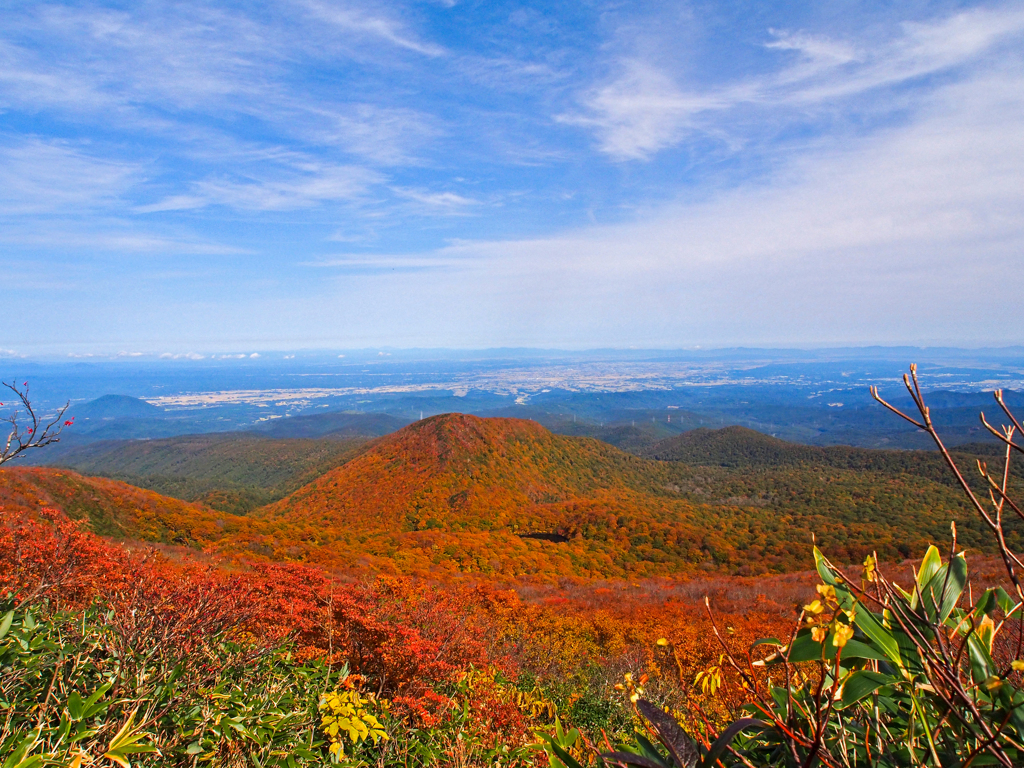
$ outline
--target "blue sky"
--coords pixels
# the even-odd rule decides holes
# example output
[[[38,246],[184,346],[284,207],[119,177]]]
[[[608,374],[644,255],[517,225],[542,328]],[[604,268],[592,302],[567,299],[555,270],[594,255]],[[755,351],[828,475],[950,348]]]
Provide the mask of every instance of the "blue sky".
[[[3,354],[198,354],[308,348],[541,346],[564,347],[908,343],[1003,344],[1024,342],[1024,4],[880,3],[369,3],[298,0],[254,5],[219,3],[2,4],[0,31],[0,259],[8,307],[0,338]]]

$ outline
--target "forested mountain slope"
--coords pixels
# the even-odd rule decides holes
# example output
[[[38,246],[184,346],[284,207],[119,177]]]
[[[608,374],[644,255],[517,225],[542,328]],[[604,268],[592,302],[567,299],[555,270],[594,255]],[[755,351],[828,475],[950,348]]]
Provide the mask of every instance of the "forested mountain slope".
[[[281,498],[356,455],[367,442],[367,438],[327,439],[274,439],[251,433],[228,432],[185,436],[157,440],[105,441],[77,446],[56,456],[54,464],[88,475],[108,477],[188,501],[196,501],[222,511],[241,514]]]
[[[788,468],[802,467],[879,472],[895,475],[908,474],[952,485],[956,481],[939,453],[934,451],[868,449],[845,446],[813,446],[787,442],[744,427],[731,426],[716,430],[698,428],[659,442],[638,453],[656,460],[679,462],[693,466],[722,467],[743,471],[758,470],[784,471]],[[1004,451],[997,444],[962,444],[953,451],[953,455],[964,468],[971,470],[978,459],[996,464]],[[1011,472],[1024,477],[1024,468],[1019,462],[1011,465]],[[977,472],[967,472],[972,478]]]
[[[2,470],[0,474],[4,504],[59,506],[106,535],[197,544],[229,556],[317,562],[336,567],[411,573],[455,571],[502,575],[608,577],[676,574],[704,570],[732,573],[780,572],[808,567],[811,535],[836,561],[858,561],[873,550],[887,560],[920,555],[928,544],[947,540],[950,519],[957,520],[962,545],[983,548],[986,537],[934,454],[798,446],[742,429],[695,431],[664,445],[655,455],[684,456],[686,461],[647,460],[593,439],[555,435],[531,421],[450,414],[426,419],[366,445],[314,440],[273,440],[252,436],[209,436],[132,443],[119,449],[118,465],[179,492],[213,487],[202,498],[240,506],[231,488],[290,489],[288,495],[241,518],[118,483],[54,470]],[[95,470],[105,461],[101,452],[93,457]]]
[[[33,514],[44,508],[52,508],[63,512],[74,520],[83,520],[89,529],[98,534],[119,539],[131,539],[203,547],[222,537],[236,534],[249,523],[245,518],[227,514],[109,479],[83,476],[68,470],[28,467],[5,467],[0,470],[0,505],[4,510]]]
[[[450,414],[418,422],[381,440],[364,453],[278,502],[254,512],[255,524],[244,536],[220,543],[223,550],[255,552],[270,558],[290,557],[348,566],[369,565],[387,570],[416,571],[440,568],[505,574],[576,574],[586,576],[669,573],[700,569],[721,569],[740,572],[779,571],[807,566],[807,545],[812,535],[839,560],[857,560],[873,550],[889,558],[907,556],[947,537],[950,519],[957,518],[964,545],[983,542],[979,528],[953,487],[906,472],[799,465],[750,471],[641,459],[594,440],[554,435],[534,422]]]

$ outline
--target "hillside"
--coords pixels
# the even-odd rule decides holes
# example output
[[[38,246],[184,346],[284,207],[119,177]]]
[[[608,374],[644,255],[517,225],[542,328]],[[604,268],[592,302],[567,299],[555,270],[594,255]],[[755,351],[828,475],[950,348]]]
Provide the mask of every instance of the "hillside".
[[[232,535],[242,531],[248,524],[245,518],[218,512],[202,506],[167,497],[114,480],[82,476],[74,472],[49,468],[5,467],[0,470],[0,506],[7,511],[34,513],[44,506],[60,510],[73,519],[86,521],[88,528],[98,534],[119,539],[130,539],[195,546],[206,546],[226,535]]]
[[[737,425],[715,430],[698,428],[664,440],[638,452],[643,456],[657,460],[677,462],[693,466],[720,467],[743,471],[762,470],[781,471],[787,468],[808,467],[885,473],[889,475],[909,474],[952,486],[956,482],[941,457],[936,451],[891,450],[858,448],[847,446],[812,446],[788,442]],[[1005,451],[995,444],[973,443],[959,446],[952,452],[961,465],[970,470],[978,459],[992,463],[997,462]],[[1023,477],[1021,463],[1011,464],[1011,472]],[[969,480],[978,473],[968,471]]]
[[[52,456],[51,464],[89,475],[107,477],[188,501],[196,501],[221,511],[242,514],[281,498],[357,454],[366,442],[365,438],[307,440],[301,439],[274,439],[250,433],[214,433],[153,440],[107,441],[79,445]],[[50,458],[43,451],[38,458]]]
[[[254,431],[273,438],[312,438],[329,437],[338,439],[361,437],[365,438],[382,436],[398,430],[410,422],[406,419],[401,419],[382,413],[327,412],[269,420],[254,427]]]
[[[921,553],[929,542],[946,541],[951,517],[957,519],[962,542],[969,547],[985,539],[955,489],[930,479],[901,472],[797,465],[744,471],[642,459],[592,439],[556,436],[534,422],[450,414],[418,422],[377,442],[371,449],[283,499],[254,513],[253,527],[242,537],[220,543],[220,549],[358,567],[412,572],[442,569],[516,576],[526,574],[600,576],[660,574],[706,569],[751,573],[805,568],[811,535],[838,560],[858,560],[873,550],[892,559]]]

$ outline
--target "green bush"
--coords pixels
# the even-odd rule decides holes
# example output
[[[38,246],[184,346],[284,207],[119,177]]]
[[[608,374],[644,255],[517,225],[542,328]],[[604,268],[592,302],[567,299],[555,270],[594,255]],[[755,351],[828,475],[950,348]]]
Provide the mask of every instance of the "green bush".
[[[46,603],[26,609],[0,603],[0,759],[4,768],[87,764],[99,759],[99,764],[202,765],[296,766],[321,763],[324,753],[317,709],[319,696],[329,685],[329,669],[318,663],[296,664],[285,645],[268,649],[215,638],[186,660],[164,653],[157,643],[127,648],[119,641],[106,609],[96,604],[78,613],[48,610]]]

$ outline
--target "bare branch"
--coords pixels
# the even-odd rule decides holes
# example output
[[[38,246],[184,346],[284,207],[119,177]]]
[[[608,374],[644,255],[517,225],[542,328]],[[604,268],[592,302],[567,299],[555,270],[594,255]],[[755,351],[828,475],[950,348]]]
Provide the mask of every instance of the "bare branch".
[[[12,383],[2,382],[3,386],[12,392],[17,398],[15,409],[7,416],[0,419],[10,425],[10,431],[0,452],[0,465],[12,460],[30,449],[39,448],[58,442],[65,427],[72,426],[74,419],[63,418],[71,402],[66,403],[51,420],[43,420],[30,401],[28,381],[19,387],[16,381]],[[24,411],[26,416],[24,426],[19,421],[19,411]]]

